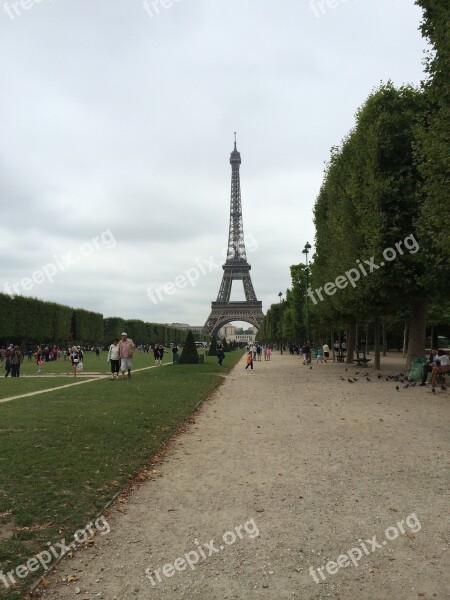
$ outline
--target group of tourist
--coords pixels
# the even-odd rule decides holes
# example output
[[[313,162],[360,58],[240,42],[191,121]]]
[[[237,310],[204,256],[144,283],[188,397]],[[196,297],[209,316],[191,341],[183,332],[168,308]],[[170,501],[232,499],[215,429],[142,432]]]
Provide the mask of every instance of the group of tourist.
[[[253,369],[253,365],[254,361],[262,361],[262,355],[265,361],[270,361],[273,351],[270,345],[266,346],[256,341],[249,345],[249,343],[246,347],[247,355],[246,361],[246,365],[245,369]]]
[[[111,365],[111,380],[118,379],[120,371],[121,375],[121,379],[125,379],[125,373],[127,370],[127,377],[131,379],[132,360],[135,347],[134,342],[128,336],[126,332],[122,332],[121,339],[115,338],[109,348],[107,360]]]
[[[5,364],[5,378],[11,373],[11,377],[20,377],[20,367],[24,359],[24,354],[17,345],[10,344],[6,347],[3,347],[0,351],[0,364]]]
[[[444,375],[450,371],[450,360],[447,354],[442,350],[432,349],[428,361],[424,366],[422,370],[422,380],[420,384],[422,386],[429,385],[434,388],[439,375]],[[430,381],[427,382],[428,377],[431,373]]]

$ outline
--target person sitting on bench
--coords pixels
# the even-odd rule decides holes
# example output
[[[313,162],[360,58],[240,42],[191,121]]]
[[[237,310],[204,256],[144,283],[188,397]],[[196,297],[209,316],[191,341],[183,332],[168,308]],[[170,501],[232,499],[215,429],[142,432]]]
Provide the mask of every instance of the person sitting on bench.
[[[428,378],[429,372],[430,374],[437,358],[438,352],[437,348],[432,350],[429,357],[428,363],[427,363],[423,366],[422,373],[422,380],[420,384],[421,386],[425,386],[426,383]]]
[[[449,357],[445,354],[443,350],[438,350],[438,356],[436,360],[436,366],[433,366],[432,371],[432,375],[430,383],[432,387],[434,387],[436,379],[439,374],[444,374],[450,371],[450,362]],[[439,361],[439,367],[437,364]]]

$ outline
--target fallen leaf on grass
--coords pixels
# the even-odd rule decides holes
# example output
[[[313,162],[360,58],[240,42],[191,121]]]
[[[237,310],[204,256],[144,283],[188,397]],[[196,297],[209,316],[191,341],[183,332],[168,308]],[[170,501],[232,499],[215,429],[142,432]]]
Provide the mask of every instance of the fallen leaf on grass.
[[[65,578],[66,581],[70,583],[70,582],[74,582],[78,580],[78,577],[74,575],[67,575]]]

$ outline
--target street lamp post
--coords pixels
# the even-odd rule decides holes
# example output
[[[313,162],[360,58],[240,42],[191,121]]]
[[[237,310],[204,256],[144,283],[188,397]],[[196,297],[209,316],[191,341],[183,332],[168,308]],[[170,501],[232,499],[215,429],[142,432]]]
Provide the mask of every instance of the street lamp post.
[[[280,322],[280,334],[281,338],[280,345],[281,355],[283,354],[282,337],[282,322]],[[280,291],[278,295],[280,304],[281,304],[282,298],[282,292]],[[280,312],[280,318],[281,316],[281,310]]]
[[[309,250],[312,248],[308,241],[303,248],[302,253],[305,254],[306,266],[305,272],[306,276],[306,288],[308,291],[309,283],[309,279],[308,258]],[[309,310],[308,295],[306,292],[306,324],[307,338],[307,342],[310,343]]]

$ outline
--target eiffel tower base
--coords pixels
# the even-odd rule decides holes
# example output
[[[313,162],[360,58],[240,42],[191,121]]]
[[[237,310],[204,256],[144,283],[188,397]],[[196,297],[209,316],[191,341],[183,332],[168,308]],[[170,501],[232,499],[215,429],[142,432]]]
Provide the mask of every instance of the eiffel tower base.
[[[260,324],[264,317],[262,309],[262,302],[258,301],[245,301],[241,302],[211,302],[212,309],[210,314],[203,329],[203,333],[207,335],[216,336],[219,330],[225,325],[234,321],[241,321],[249,323],[259,329]]]

